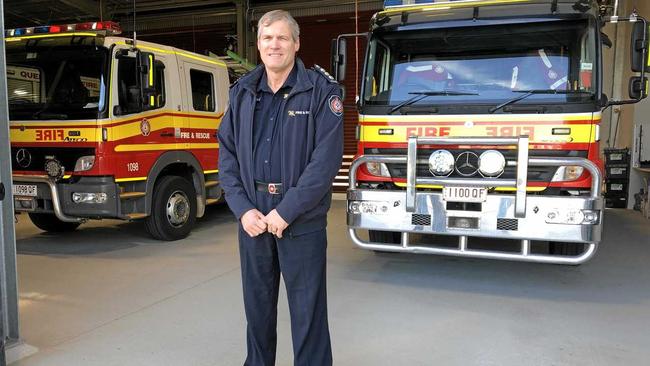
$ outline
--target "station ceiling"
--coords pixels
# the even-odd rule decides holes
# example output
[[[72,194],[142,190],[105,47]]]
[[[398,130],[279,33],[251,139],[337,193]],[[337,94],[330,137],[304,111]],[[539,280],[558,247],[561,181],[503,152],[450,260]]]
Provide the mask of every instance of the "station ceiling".
[[[135,6],[136,22],[136,30],[141,31],[189,26],[202,26],[222,23],[235,23],[237,3],[244,8],[248,20],[253,20],[264,12],[274,8],[281,8],[292,11],[295,16],[316,16],[336,12],[345,12],[355,8],[355,0],[292,1],[262,0],[135,0],[63,0],[4,0],[4,17],[5,28],[11,28],[40,25],[62,24],[101,20],[112,20],[120,22],[124,30],[133,29],[133,11]],[[358,10],[375,10],[381,7],[382,0],[356,0]]]

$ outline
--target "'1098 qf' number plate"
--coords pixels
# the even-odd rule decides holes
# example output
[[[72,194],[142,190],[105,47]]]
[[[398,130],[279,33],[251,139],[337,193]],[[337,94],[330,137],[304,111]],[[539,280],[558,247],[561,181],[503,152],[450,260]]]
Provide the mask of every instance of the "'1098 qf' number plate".
[[[482,202],[486,201],[487,197],[487,188],[477,187],[469,187],[455,186],[453,187],[443,187],[443,198],[445,201],[458,202]]]
[[[36,185],[32,185],[14,184],[12,187],[12,192],[14,196],[21,196],[36,197],[38,192],[37,190],[37,186]]]

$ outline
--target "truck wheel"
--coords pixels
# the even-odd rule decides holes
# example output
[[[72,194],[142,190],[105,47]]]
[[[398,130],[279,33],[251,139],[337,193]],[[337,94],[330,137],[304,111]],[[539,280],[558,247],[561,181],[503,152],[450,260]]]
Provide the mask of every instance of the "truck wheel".
[[[49,232],[68,232],[73,231],[82,223],[76,222],[65,222],[58,219],[54,214],[40,213],[29,213],[29,216],[33,224],[42,230]]]
[[[585,247],[583,243],[558,242],[549,242],[549,254],[561,255],[570,256],[575,256],[579,255],[583,253]]]
[[[188,236],[196,220],[197,205],[196,202],[196,193],[192,184],[184,178],[176,176],[166,176],[161,178],[154,188],[152,207],[151,215],[146,218],[145,225],[146,229],[150,235],[159,240],[172,241],[184,238]]]

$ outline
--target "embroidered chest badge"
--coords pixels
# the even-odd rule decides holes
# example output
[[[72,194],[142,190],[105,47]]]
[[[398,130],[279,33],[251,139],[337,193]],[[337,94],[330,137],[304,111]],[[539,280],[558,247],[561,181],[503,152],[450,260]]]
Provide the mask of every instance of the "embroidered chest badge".
[[[309,115],[310,113],[310,111],[306,110],[307,111],[297,110],[289,110],[288,112],[288,116],[290,117],[294,117],[302,115]]]
[[[329,99],[329,107],[332,112],[333,113],[337,116],[341,116],[343,112],[343,104],[339,96],[337,95],[331,95]]]

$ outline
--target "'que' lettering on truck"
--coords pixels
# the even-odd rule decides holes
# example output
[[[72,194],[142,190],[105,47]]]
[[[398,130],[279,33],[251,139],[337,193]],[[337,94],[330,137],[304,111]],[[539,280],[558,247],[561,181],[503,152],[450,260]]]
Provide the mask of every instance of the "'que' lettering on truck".
[[[534,127],[526,126],[517,126],[515,127],[506,126],[502,127],[486,127],[486,135],[494,137],[505,137],[528,136],[530,140],[535,141],[534,131],[535,129]]]
[[[44,26],[6,30],[5,41],[14,205],[17,214],[27,214],[35,225],[45,231],[71,231],[87,220],[103,218],[144,221],[146,230],[155,238],[161,240],[176,240],[188,236],[197,218],[204,216],[206,206],[224,202],[218,175],[218,142],[215,136],[228,102],[229,77],[226,65],[220,60],[167,46],[141,41],[133,48],[134,40],[118,36],[121,32],[119,24],[109,21],[54,26]]]
[[[574,0],[417,1],[389,1],[371,20],[368,34],[339,36],[331,61],[336,79],[344,82],[349,38],[361,36],[368,41],[357,106],[359,111],[357,152],[349,170],[347,222],[351,239],[358,247],[378,251],[422,253],[561,264],[581,264],[592,258],[601,239],[604,207],[601,191],[600,124],[602,109],[613,105],[635,103],[646,97],[646,88],[642,87],[647,63],[648,25],[644,18],[635,14],[629,17],[603,13],[595,0],[580,1],[579,7]],[[603,65],[604,24],[610,22],[614,15],[619,22],[630,22],[631,66],[634,75],[630,81],[629,99],[613,101],[605,96],[602,75],[613,68]],[[455,236],[457,247],[435,245]],[[519,248],[515,251],[503,249],[507,240]],[[493,240],[476,249],[477,238]],[[616,47],[623,45],[620,35]]]

